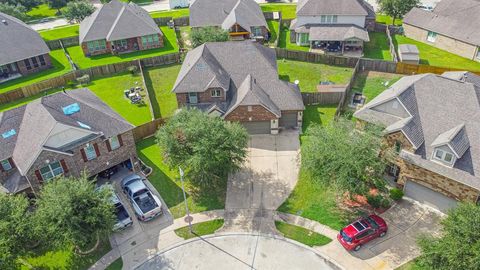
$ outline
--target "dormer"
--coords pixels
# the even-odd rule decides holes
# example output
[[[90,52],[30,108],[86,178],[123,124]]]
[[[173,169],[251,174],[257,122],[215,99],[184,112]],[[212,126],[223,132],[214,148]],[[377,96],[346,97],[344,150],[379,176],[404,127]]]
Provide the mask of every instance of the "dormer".
[[[433,148],[432,155],[431,159],[440,163],[448,166],[453,167],[457,159],[460,159],[470,147],[470,145],[464,124],[461,124],[445,132],[438,135],[431,145]]]

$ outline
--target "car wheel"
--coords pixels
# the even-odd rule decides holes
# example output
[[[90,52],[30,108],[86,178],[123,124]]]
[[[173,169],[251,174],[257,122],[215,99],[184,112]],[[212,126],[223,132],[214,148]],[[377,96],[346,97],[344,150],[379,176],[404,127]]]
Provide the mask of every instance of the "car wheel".
[[[354,249],[354,251],[359,251],[360,250],[362,246],[361,245],[357,245]]]
[[[386,234],[385,230],[384,232],[383,232],[378,236],[380,237],[384,237]]]

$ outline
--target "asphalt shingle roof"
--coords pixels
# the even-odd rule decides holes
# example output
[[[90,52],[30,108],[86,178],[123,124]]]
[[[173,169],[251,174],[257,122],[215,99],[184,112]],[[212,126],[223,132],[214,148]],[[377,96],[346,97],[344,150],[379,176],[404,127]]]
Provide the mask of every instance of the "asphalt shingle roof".
[[[352,39],[358,39],[366,42],[370,41],[368,33],[366,30],[355,25],[347,25],[338,24],[334,25],[314,25],[310,26],[309,31],[309,41],[344,41]]]
[[[297,16],[307,16],[330,15],[355,15],[366,16],[373,12],[370,5],[363,3],[362,4],[363,0],[299,0],[297,6],[296,12]]]

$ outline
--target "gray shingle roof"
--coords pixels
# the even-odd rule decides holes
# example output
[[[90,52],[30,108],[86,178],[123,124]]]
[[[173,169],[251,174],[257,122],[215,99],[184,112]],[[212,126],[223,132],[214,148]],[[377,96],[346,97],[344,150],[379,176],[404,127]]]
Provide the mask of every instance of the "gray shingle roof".
[[[426,11],[419,8],[413,8],[410,12],[406,14],[403,23],[415,26],[463,41],[470,44],[480,45],[480,33],[477,28],[480,24],[480,0],[441,0],[432,12]]]
[[[104,40],[111,41],[156,34],[162,34],[161,30],[150,16],[147,11],[132,2],[128,3],[119,2],[118,0],[113,0],[109,3],[105,4],[91,15],[82,21],[80,25],[79,38],[80,43],[97,40]]]
[[[265,18],[258,4],[253,0],[224,0],[220,1],[214,0],[194,0],[190,6],[190,26],[193,27],[219,26],[224,29],[228,29],[236,23],[237,23],[249,32],[252,26],[253,27],[263,26],[268,28]]]
[[[50,51],[45,42],[38,33],[23,22],[16,18],[0,12],[0,65],[12,63],[29,58],[49,53]]]
[[[334,25],[314,25],[310,26],[309,33],[309,41],[344,41],[352,39],[358,39],[367,42],[369,41],[369,35],[366,30],[355,25],[349,25],[338,24]]]
[[[245,81],[248,75],[255,79],[257,87],[263,90],[276,107],[280,110],[303,110],[304,106],[299,89],[291,84],[280,80],[278,75],[275,51],[252,41],[248,41],[238,42],[233,41],[229,42],[207,43],[189,52],[185,59],[173,89],[174,93],[202,92],[206,90],[206,85],[213,79],[220,74],[222,78],[229,78],[229,86],[228,91],[232,91],[231,95],[234,97],[229,107],[234,105],[236,100],[237,90]]]
[[[480,85],[461,80],[461,73],[447,73],[443,75],[426,74],[404,77],[355,113],[355,117],[370,122],[380,123],[387,127],[386,132],[389,133],[401,130],[416,148],[415,154],[403,154],[411,161],[420,166],[451,178],[457,181],[480,189],[480,124],[478,120],[480,116]],[[435,148],[441,145],[449,145],[457,155],[458,159],[453,168],[446,167],[429,160]],[[395,116],[377,110],[374,108],[393,99],[398,99],[410,115],[408,118]],[[480,81],[480,76],[470,74],[470,81],[476,82]]]
[[[297,6],[296,12],[297,16],[307,16],[330,15],[356,15],[365,16],[369,15],[368,9],[368,5],[364,5],[360,2],[364,0],[299,0]]]
[[[399,52],[403,54],[419,54],[419,51],[416,45],[408,44],[402,44],[398,46],[398,48]]]

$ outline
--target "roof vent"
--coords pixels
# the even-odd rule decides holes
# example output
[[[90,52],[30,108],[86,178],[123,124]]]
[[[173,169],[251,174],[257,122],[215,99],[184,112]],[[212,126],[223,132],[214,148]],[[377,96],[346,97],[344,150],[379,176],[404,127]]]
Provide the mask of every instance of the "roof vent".
[[[16,131],[13,129],[10,130],[3,133],[2,134],[3,139],[6,139],[15,135],[16,135]]]
[[[5,25],[8,25],[7,21],[4,19],[2,19],[2,23]]]
[[[74,103],[62,108],[64,114],[68,116],[71,115],[72,115],[80,111],[80,107],[78,103]]]
[[[79,121],[77,121],[77,124],[81,127],[87,129],[89,129],[90,131],[91,127],[90,126]]]

